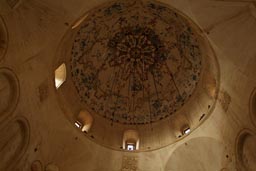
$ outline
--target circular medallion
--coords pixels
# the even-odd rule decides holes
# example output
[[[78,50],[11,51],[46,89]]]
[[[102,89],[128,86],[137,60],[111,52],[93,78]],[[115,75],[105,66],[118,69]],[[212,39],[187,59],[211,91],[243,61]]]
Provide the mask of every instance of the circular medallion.
[[[75,36],[72,49],[71,62],[71,67],[72,79],[81,101],[90,110],[113,122],[118,122],[124,124],[146,124],[158,121],[171,115],[182,107],[193,93],[200,79],[202,64],[201,49],[198,39],[199,34],[196,26],[181,14],[174,10],[156,2],[146,1],[120,1],[101,8],[91,13],[79,28]]]

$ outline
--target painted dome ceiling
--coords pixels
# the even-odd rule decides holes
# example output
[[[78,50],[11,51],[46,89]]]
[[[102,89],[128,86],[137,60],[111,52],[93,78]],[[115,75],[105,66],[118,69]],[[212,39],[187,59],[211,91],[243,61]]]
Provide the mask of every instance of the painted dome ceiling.
[[[113,122],[131,125],[146,124],[158,121],[173,114],[181,108],[188,100],[192,95],[196,88],[201,76],[202,61],[201,48],[197,38],[199,34],[196,26],[180,13],[157,2],[145,1],[120,1],[99,8],[91,12],[78,29],[75,35],[71,53],[70,64],[72,79],[81,102],[91,111]]]

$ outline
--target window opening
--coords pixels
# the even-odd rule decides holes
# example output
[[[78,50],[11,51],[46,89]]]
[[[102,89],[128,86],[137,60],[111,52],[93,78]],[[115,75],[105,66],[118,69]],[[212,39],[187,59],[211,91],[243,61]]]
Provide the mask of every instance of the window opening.
[[[66,80],[66,66],[64,63],[58,67],[55,71],[55,85],[56,89],[60,88],[60,87]]]

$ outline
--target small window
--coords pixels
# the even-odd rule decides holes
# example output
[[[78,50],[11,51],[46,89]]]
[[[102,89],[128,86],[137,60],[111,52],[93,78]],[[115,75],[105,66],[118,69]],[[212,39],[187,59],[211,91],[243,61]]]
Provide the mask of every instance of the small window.
[[[88,133],[91,128],[91,127],[93,123],[93,118],[91,114],[86,110],[81,110],[78,115],[77,120],[81,123],[81,127],[79,128],[83,131],[82,132]]]
[[[127,144],[127,148],[125,148],[129,151],[132,151],[136,149],[135,144]]]
[[[128,130],[124,132],[123,141],[123,149],[130,151],[138,150],[139,148],[139,135],[137,131],[135,130]]]
[[[60,88],[60,87],[66,80],[66,66],[64,63],[58,67],[55,71],[55,85],[56,89]]]
[[[186,135],[190,133],[191,131],[190,126],[188,125],[184,125],[186,126],[183,126],[181,130],[182,134],[182,135]]]
[[[82,125],[78,120],[77,122],[76,120],[75,125],[77,128],[81,128],[82,126]]]
[[[184,130],[184,134],[189,134],[191,132],[190,128],[188,128]]]

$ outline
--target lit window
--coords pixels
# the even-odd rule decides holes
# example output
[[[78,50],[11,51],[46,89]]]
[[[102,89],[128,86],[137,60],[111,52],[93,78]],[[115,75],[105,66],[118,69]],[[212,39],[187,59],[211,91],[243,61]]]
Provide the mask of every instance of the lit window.
[[[191,130],[190,128],[186,128],[184,131],[184,134],[188,134],[192,131]]]
[[[58,89],[66,80],[66,66],[64,63],[58,67],[55,71],[55,87]]]
[[[128,144],[127,146],[127,150],[131,151],[135,150],[135,144]]]
[[[75,125],[77,128],[81,128],[82,126],[82,125],[78,120],[77,122],[76,120]]]
[[[130,151],[138,150],[139,148],[139,136],[137,131],[135,130],[128,130],[124,132],[123,139],[123,149]]]
[[[82,131],[83,132],[88,133],[93,123],[93,118],[91,114],[86,110],[81,110],[78,115],[77,118],[77,122],[79,122],[80,127],[79,127]]]

